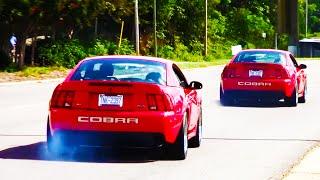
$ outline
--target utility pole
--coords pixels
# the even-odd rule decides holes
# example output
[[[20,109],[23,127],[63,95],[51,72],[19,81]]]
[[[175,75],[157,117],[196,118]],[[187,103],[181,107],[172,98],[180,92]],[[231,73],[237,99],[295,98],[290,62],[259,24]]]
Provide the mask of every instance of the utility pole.
[[[278,33],[275,33],[275,49],[278,49]]]
[[[95,26],[94,33],[94,37],[97,38],[98,24],[98,19],[96,16],[95,21]]]
[[[299,35],[298,20],[298,0],[287,0],[288,5],[287,14],[289,26],[288,24],[289,32],[288,31],[289,36],[289,43],[288,50],[294,54],[294,55],[298,55],[298,50],[299,40],[298,33]]]
[[[205,0],[205,56],[209,55],[208,54],[208,0]]]
[[[139,55],[140,55],[139,48],[139,38],[140,40],[139,35],[139,21],[138,6],[138,0],[135,0],[135,31],[136,37],[135,35],[136,43],[136,54]]]
[[[154,54],[156,58],[157,56],[157,7],[156,7],[157,5],[156,0],[154,0],[154,52],[155,50]]]
[[[305,36],[307,39],[308,35],[308,0],[306,0],[306,15],[305,19],[306,23],[305,32],[306,33]]]

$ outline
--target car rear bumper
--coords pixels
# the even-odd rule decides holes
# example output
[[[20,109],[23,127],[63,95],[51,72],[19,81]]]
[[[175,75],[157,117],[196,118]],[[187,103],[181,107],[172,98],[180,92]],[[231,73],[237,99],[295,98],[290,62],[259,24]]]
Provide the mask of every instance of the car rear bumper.
[[[228,90],[223,93],[228,97],[234,99],[242,100],[243,99],[257,99],[266,101],[271,100],[279,100],[285,98],[285,95],[283,91],[264,91],[240,90]]]
[[[60,131],[56,131],[54,136],[55,140],[63,145],[71,146],[76,147],[101,147],[124,148],[157,148],[162,147],[165,143],[164,136],[159,133],[144,133],[122,132],[109,132],[87,131],[61,130],[58,130]]]
[[[99,139],[96,141],[104,141],[107,145],[113,137],[119,137],[121,143],[123,138],[128,133],[128,138],[138,139],[140,138],[135,138],[139,134],[145,136],[155,137],[154,134],[160,134],[163,138],[164,142],[170,143],[174,143],[181,127],[183,115],[176,115],[173,111],[167,112],[148,111],[142,112],[126,112],[104,111],[100,111],[61,109],[56,108],[49,111],[49,119],[50,129],[53,136],[61,134],[67,134],[67,137],[71,137],[71,141],[88,142],[86,143],[94,142],[95,145],[95,141],[88,141],[85,139]],[[122,119],[129,119],[134,118],[138,119],[138,123],[122,121]],[[85,117],[86,122],[79,121],[79,117]],[[121,119],[117,123],[116,119]],[[138,145],[142,144],[138,141],[137,141]],[[151,143],[146,143],[148,147]],[[89,121],[91,117],[93,121]]]
[[[291,79],[253,79],[247,80],[249,79],[226,78],[222,78],[221,85],[223,93],[238,97],[238,96],[249,97],[267,97],[272,98],[270,97],[278,98],[291,97],[293,91],[295,87],[295,83],[294,82],[293,84]]]

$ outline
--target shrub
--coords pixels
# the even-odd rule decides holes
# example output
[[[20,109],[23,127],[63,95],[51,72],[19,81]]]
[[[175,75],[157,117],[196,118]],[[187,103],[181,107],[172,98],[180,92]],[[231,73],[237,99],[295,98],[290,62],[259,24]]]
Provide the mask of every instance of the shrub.
[[[75,39],[76,40],[64,41],[56,41],[52,43],[40,48],[39,51],[40,51],[39,56],[45,63],[47,65],[52,65],[61,66],[65,67],[70,68],[74,67],[79,61],[87,56],[84,46],[81,44],[79,40]]]
[[[211,58],[206,59],[204,60],[212,59],[212,56],[215,59],[227,59],[231,57],[232,57],[231,51],[231,47],[238,44],[238,43],[230,41],[216,41],[215,43],[209,42],[208,53]]]
[[[116,44],[112,42],[104,40],[98,39],[97,39],[90,43],[89,45],[87,54],[90,56],[100,55],[115,54],[115,52],[117,48]]]
[[[3,70],[11,64],[12,62],[10,58],[6,52],[2,50],[0,50],[0,69]]]
[[[199,49],[202,49],[197,45],[193,46],[198,49],[199,47],[198,51],[190,52],[188,47],[183,44],[184,43],[178,42],[176,43],[176,47],[175,49],[172,47],[168,45],[163,46],[158,48],[158,55],[161,57],[174,60],[177,61],[183,61],[194,62],[203,61],[203,57],[204,58],[199,51]]]
[[[130,43],[130,41],[126,39],[122,39],[121,46],[122,47],[117,48],[115,52],[115,54],[124,55],[131,55],[135,54],[134,46]]]
[[[199,41],[194,40],[192,41],[191,41],[190,45],[190,49],[191,49],[193,54],[201,55],[202,53],[202,51],[203,53],[205,49],[204,44],[203,44]]]
[[[158,56],[164,58],[169,59],[173,59],[174,55],[174,48],[169,45],[163,45],[165,46],[160,46],[158,49]]]

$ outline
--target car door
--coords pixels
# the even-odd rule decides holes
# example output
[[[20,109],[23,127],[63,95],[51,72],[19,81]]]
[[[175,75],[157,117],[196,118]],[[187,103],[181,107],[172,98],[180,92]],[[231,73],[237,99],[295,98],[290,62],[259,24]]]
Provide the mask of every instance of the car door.
[[[185,95],[188,108],[189,122],[189,126],[188,130],[190,131],[194,130],[195,127],[196,129],[197,121],[199,116],[200,110],[200,104],[199,100],[198,93],[196,90],[189,88],[189,86],[187,80],[184,75],[180,69],[177,65],[173,64],[173,70],[180,84],[181,88],[183,88]]]
[[[293,55],[290,54],[290,59],[294,65],[296,70],[296,74],[298,86],[298,92],[299,94],[303,93],[304,89],[305,89],[306,79],[306,75],[304,71],[304,69],[299,68],[299,65]]]

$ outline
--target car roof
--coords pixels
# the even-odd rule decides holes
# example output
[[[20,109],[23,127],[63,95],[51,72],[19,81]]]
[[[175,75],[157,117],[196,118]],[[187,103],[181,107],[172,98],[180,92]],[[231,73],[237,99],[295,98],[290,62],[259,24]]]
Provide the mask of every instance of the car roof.
[[[146,56],[142,56],[126,55],[109,55],[107,56],[95,56],[86,58],[82,61],[93,60],[97,59],[101,60],[116,59],[139,60],[154,61],[163,63],[169,65],[174,63],[170,60],[165,59],[156,57]]]
[[[238,53],[243,52],[258,52],[259,50],[259,52],[263,51],[268,52],[277,52],[287,54],[292,54],[288,51],[283,50],[269,49],[245,49],[247,50],[243,50]]]

